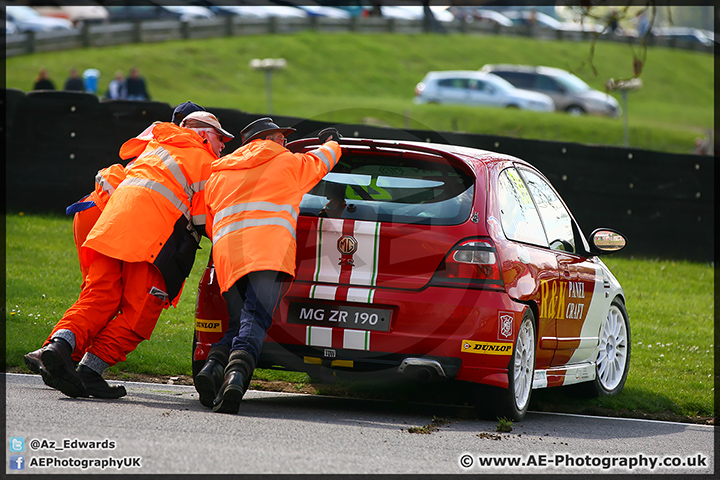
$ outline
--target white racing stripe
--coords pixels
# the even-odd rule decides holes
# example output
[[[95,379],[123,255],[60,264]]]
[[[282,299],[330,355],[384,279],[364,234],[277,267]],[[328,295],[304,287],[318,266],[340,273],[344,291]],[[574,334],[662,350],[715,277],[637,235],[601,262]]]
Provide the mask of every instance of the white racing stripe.
[[[356,221],[353,236],[358,240],[358,251],[353,255],[354,263],[351,275],[351,284],[372,286],[376,285],[379,247],[379,241],[380,223],[374,222],[366,222]]]
[[[337,287],[333,286],[313,285],[311,288],[309,298],[315,299],[328,300],[334,300],[336,297]]]
[[[370,350],[370,331],[346,329],[343,332],[343,349],[364,350]]]
[[[306,345],[332,348],[332,328],[313,326],[306,326]]]
[[[340,254],[337,249],[337,242],[342,235],[343,223],[343,219],[335,219],[321,218],[318,223],[317,238],[316,266],[313,276],[313,281],[318,282],[338,284],[341,270],[339,263]]]
[[[353,235],[358,242],[358,249],[352,258],[354,263],[350,276],[351,285],[376,286],[378,270],[380,223],[355,221]],[[314,282],[335,284],[339,282],[341,271],[340,261],[341,255],[337,248],[337,243],[342,235],[344,220],[340,219],[324,219],[319,219],[317,235],[317,247],[315,270],[312,277]],[[350,288],[348,292],[348,301],[369,303],[373,301],[375,289]],[[335,295],[335,291],[331,292],[326,287],[314,286],[311,292],[311,298],[334,300],[329,294]]]

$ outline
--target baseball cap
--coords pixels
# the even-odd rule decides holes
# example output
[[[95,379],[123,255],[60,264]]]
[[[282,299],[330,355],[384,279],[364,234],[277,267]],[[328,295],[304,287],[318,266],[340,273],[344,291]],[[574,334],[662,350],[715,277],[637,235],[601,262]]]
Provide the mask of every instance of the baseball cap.
[[[187,115],[180,124],[181,127],[194,128],[204,128],[211,127],[215,129],[218,133],[222,135],[222,141],[225,142],[232,140],[235,136],[223,129],[218,119],[212,113],[205,111],[196,111]]]
[[[198,111],[207,111],[203,107],[189,101],[187,101],[178,105],[173,112],[171,122],[179,124],[182,119],[189,114]]]

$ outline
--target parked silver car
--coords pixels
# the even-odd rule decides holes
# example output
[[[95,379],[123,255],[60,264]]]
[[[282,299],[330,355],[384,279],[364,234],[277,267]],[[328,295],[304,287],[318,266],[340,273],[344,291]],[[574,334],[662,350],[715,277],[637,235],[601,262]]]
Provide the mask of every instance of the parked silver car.
[[[555,107],[552,98],[544,94],[518,89],[505,80],[493,74],[474,71],[437,71],[428,73],[416,87],[414,102],[418,104],[433,103],[454,104],[514,108],[538,111],[554,111]]]
[[[503,78],[518,88],[536,91],[550,96],[555,103],[556,109],[574,115],[594,114],[615,117],[620,116],[621,108],[617,100],[609,94],[593,89],[582,80],[573,74],[562,69],[540,66],[513,65],[497,64],[493,65],[487,64],[479,72],[490,73]]]
[[[7,5],[5,9],[6,13],[6,19],[13,23],[19,32],[40,32],[56,30],[69,30],[73,28],[72,22],[63,18],[48,17],[42,15],[31,7],[23,5]]]

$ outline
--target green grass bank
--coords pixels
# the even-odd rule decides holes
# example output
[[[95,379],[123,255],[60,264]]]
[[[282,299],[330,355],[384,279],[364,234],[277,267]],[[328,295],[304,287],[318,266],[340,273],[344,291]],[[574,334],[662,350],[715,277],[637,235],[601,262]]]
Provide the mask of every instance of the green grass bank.
[[[40,68],[46,68],[57,87],[63,84],[70,67],[100,69],[100,94],[104,94],[115,71],[137,66],[146,79],[152,99],[175,105],[189,99],[205,106],[237,109],[253,113],[266,113],[265,75],[248,67],[252,58],[284,57],[288,63],[287,68],[273,75],[273,113],[338,123],[375,123],[401,128],[414,128],[608,145],[623,145],[623,120],[597,117],[574,118],[562,113],[543,113],[461,106],[413,104],[415,85],[431,70],[478,69],[487,63],[508,63],[548,65],[573,71],[595,88],[604,91],[606,79],[631,77],[633,56],[642,54],[638,47],[610,42],[597,42],[592,60],[597,76],[590,65],[591,42],[551,41],[517,37],[473,35],[443,35],[361,34],[304,32],[286,35],[259,35],[119,46],[44,53],[6,58],[6,87],[29,91]],[[629,140],[631,147],[678,153],[693,152],[695,138],[714,128],[714,59],[712,54],[655,47],[649,49],[642,76],[643,88],[628,95]]]

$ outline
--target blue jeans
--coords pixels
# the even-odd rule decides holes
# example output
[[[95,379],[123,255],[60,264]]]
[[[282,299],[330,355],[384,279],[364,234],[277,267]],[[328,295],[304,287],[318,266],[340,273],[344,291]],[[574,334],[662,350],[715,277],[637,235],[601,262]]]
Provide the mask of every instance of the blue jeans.
[[[267,331],[272,324],[273,316],[292,281],[292,277],[284,272],[272,271],[257,271],[248,274],[238,280],[228,291],[223,294],[227,304],[229,316],[229,327],[224,336],[217,344],[229,347],[231,351],[238,350],[244,350],[252,354],[257,364],[264,339]]]

